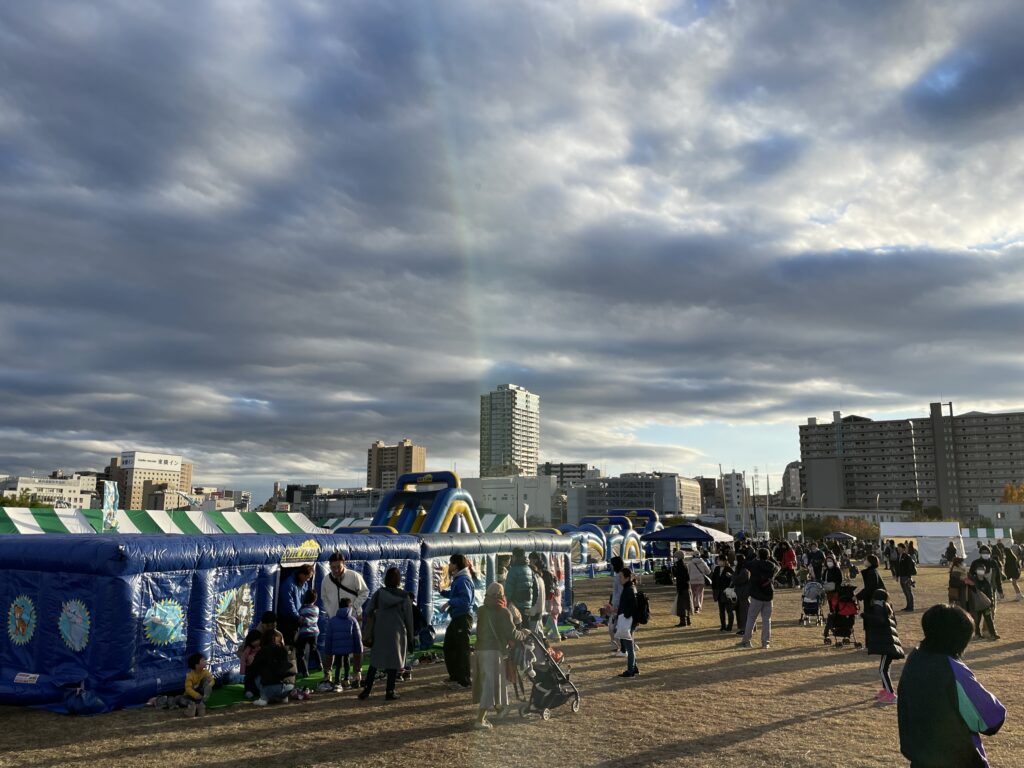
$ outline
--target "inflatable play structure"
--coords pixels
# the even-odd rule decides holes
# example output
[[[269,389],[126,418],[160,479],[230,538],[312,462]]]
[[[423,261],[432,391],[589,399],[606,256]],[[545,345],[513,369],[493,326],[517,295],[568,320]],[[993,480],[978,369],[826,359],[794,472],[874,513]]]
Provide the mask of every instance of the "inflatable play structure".
[[[161,510],[116,510],[116,533],[131,534],[158,534],[163,533],[184,535],[217,534],[280,534],[326,533],[326,530],[314,524],[302,514],[281,512],[260,512]],[[103,511],[96,509],[48,509],[0,507],[0,534],[42,534],[47,533],[94,534],[103,532]]]
[[[606,515],[582,517],[578,525],[564,524],[558,529],[572,540],[572,563],[578,572],[591,566],[606,566],[612,557],[621,557],[628,563],[635,563],[652,554],[645,550],[641,535],[659,530],[663,527],[658,518],[658,513],[652,509],[612,510]]]
[[[73,690],[83,687],[105,710],[138,704],[157,694],[181,691],[189,653],[204,652],[215,675],[237,668],[236,648],[264,611],[276,609],[281,584],[299,564],[315,564],[314,585],[318,590],[329,572],[327,560],[335,550],[345,555],[348,567],[361,572],[372,594],[378,587],[388,566],[401,568],[404,588],[414,594],[424,618],[441,637],[449,621],[441,591],[448,586],[448,559],[456,552],[467,555],[475,566],[479,603],[487,584],[506,575],[513,548],[542,552],[561,587],[563,611],[572,609],[571,540],[556,533],[521,531],[516,534],[315,534],[263,536],[242,535],[56,534],[41,536],[0,535],[0,610],[6,622],[7,642],[0,644],[0,704],[43,705],[60,711]]]
[[[452,472],[442,471],[426,473],[406,473],[398,478],[395,489],[385,494],[372,521],[373,526],[388,526],[400,533],[480,533],[484,530],[471,495],[461,487],[459,476]]]
[[[328,573],[327,559],[334,550],[344,553],[349,567],[359,570],[372,591],[378,587],[388,566],[400,567],[406,589],[418,594],[421,568],[421,541],[411,537],[295,535],[259,536],[227,535],[137,536],[104,535],[0,536],[0,605],[6,624],[7,641],[0,644],[0,703],[44,705],[61,710],[68,692],[82,685],[105,709],[141,704],[154,695],[182,689],[188,654],[204,652],[214,673],[237,668],[236,648],[264,610],[274,610],[280,580],[304,562],[316,565],[315,583],[318,587]]]

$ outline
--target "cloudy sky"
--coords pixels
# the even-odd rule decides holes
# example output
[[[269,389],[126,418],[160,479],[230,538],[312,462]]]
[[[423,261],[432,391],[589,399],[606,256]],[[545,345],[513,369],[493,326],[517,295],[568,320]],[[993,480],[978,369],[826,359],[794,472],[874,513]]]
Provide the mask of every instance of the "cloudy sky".
[[[1021,287],[1024,283],[1024,19],[1018,3],[609,1],[421,2],[298,0],[291,2],[40,2],[0,6],[0,473],[100,467],[123,448],[168,449],[195,461],[197,483],[250,487],[264,499],[273,480],[360,483],[369,442],[407,437],[428,446],[431,467],[476,474],[480,393],[511,380],[542,397],[542,459],[589,461],[613,472],[657,468],[699,474],[734,467],[778,472],[799,455],[797,424],[837,409],[878,417],[926,414],[930,400],[953,400],[957,410],[1024,408]]]

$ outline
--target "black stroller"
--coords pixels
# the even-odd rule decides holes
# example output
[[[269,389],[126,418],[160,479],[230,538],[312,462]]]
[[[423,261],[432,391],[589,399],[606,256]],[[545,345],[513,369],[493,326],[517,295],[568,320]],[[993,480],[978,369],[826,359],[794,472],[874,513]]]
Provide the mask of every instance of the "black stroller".
[[[529,696],[524,695],[525,702],[520,706],[519,713],[523,717],[533,712],[539,713],[544,721],[551,718],[551,710],[561,706],[571,699],[571,710],[578,713],[580,705],[580,694],[577,688],[569,679],[571,671],[567,664],[564,670],[554,658],[560,652],[549,649],[543,637],[537,632],[529,631],[526,639],[517,645],[514,657],[517,661],[517,670],[532,682]],[[517,687],[517,693],[522,690],[521,683]]]

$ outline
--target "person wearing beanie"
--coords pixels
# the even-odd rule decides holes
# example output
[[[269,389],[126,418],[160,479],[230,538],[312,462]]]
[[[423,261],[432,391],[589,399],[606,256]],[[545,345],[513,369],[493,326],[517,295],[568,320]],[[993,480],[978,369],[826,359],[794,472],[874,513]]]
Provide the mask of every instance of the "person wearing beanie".
[[[881,704],[894,704],[897,700],[889,672],[892,662],[905,657],[897,630],[897,622],[887,592],[883,589],[876,589],[863,614],[863,622],[867,654],[880,656],[879,672],[883,687],[876,696],[876,701]]]

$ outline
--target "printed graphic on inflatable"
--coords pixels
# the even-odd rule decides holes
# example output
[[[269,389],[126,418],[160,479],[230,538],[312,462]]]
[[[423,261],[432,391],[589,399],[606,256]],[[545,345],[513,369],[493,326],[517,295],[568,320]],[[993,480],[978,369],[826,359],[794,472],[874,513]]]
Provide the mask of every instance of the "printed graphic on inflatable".
[[[27,595],[19,595],[12,601],[8,615],[8,634],[12,643],[16,645],[26,645],[32,638],[36,628],[37,619],[35,605]]]
[[[242,642],[253,618],[253,612],[252,593],[250,585],[246,584],[219,594],[217,603],[216,616],[216,641],[219,646],[237,646]]]
[[[63,602],[61,613],[57,623],[61,637],[65,644],[72,650],[78,652],[82,651],[88,643],[91,625],[90,615],[87,606],[80,600],[75,599]]]
[[[154,645],[163,646],[185,641],[184,624],[184,614],[182,606],[177,602],[171,599],[165,599],[156,603],[146,612],[143,622],[143,627],[146,638]]]

